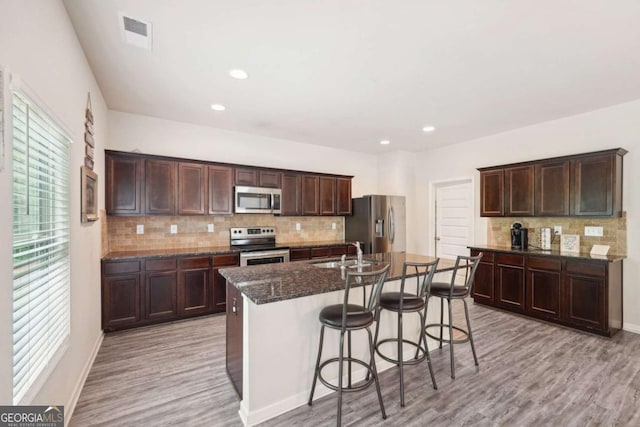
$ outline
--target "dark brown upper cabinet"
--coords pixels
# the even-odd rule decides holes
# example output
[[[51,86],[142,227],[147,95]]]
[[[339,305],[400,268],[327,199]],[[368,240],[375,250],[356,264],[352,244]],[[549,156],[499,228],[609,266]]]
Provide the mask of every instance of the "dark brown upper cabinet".
[[[176,178],[177,162],[166,160],[145,159],[145,193],[146,197],[145,210],[145,214],[162,215],[176,215],[176,192],[177,182]]]
[[[320,215],[319,190],[319,176],[311,175],[301,175],[301,184],[302,192],[301,190],[302,202],[302,215]]]
[[[248,186],[256,186],[274,188],[281,188],[282,172],[255,168],[236,168],[235,171],[235,180],[234,178],[235,185]]]
[[[203,215],[207,213],[207,166],[203,164],[179,162],[178,167],[178,215]]]
[[[561,160],[559,161],[551,161],[541,162],[535,165],[535,207],[534,212],[536,216],[565,216],[570,215],[570,160]]]
[[[534,216],[534,165],[513,167],[504,169],[505,189],[505,216]]]
[[[301,178],[300,174],[294,173],[284,173],[282,177],[281,215],[286,216],[297,216],[302,215],[301,188]]]
[[[573,186],[574,216],[620,216],[622,211],[622,156],[615,153],[589,156],[572,160],[574,182]]]
[[[481,188],[481,216],[572,216],[619,217],[622,213],[622,176],[623,170],[622,157],[628,152],[623,149],[616,149],[487,168],[480,168]]]
[[[208,172],[209,185],[208,186],[209,214],[225,214],[229,215],[233,213],[233,170],[231,167],[212,165],[208,165]]]
[[[504,169],[498,169],[494,170],[481,171],[480,175],[481,189],[481,216],[504,216]]]
[[[336,215],[336,179],[332,177],[319,177],[319,193],[320,215]]]
[[[336,178],[337,197],[336,208],[337,209],[336,214],[339,215],[352,215],[351,178]]]
[[[140,215],[143,213],[142,204],[144,159],[138,157],[123,155],[114,155],[107,153],[105,157],[106,163],[106,208],[107,214],[114,215]]]

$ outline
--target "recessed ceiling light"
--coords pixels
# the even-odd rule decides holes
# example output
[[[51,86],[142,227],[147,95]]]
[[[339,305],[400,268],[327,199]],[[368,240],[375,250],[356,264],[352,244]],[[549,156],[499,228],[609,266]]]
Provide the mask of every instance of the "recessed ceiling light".
[[[243,80],[248,78],[248,73],[245,71],[241,69],[233,69],[229,71],[230,76],[236,79],[238,79]]]
[[[431,132],[435,131],[436,128],[435,127],[431,125],[426,125],[428,126],[425,126],[421,129],[425,132]]]
[[[389,145],[390,143],[390,141],[388,140],[384,140],[380,141],[380,144],[383,145]]]
[[[225,111],[226,109],[226,107],[224,105],[220,104],[212,104],[210,108],[216,111]]]

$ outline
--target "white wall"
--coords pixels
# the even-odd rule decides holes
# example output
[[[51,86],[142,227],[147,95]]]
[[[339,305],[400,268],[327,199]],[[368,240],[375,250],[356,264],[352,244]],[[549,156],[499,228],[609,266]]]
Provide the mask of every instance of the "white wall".
[[[307,171],[349,175],[354,175],[352,191],[354,197],[374,192],[377,184],[376,169],[376,156],[314,145],[224,130],[114,111],[109,111],[110,137],[107,146],[108,150],[131,151],[137,149],[146,154],[162,155],[194,159]]]
[[[476,206],[479,206],[479,174],[475,168],[621,147],[630,151],[624,158],[623,208],[627,213],[627,222],[629,226],[627,258],[624,262],[624,317],[625,329],[640,332],[640,288],[636,285],[640,280],[640,241],[636,239],[634,225],[640,222],[640,193],[636,186],[640,178],[640,100],[616,106],[520,129],[464,143],[423,152],[418,157],[416,171],[416,210],[422,214],[419,220],[410,222],[409,228],[416,237],[417,245],[414,249],[419,253],[428,254],[428,239],[433,237],[427,225],[430,212],[428,201],[430,182],[472,176],[476,177]],[[476,217],[476,244],[486,243],[486,220]]]
[[[0,64],[9,68],[12,73],[17,75],[63,123],[70,131],[74,140],[71,149],[71,327],[70,346],[34,399],[34,404],[64,404],[68,413],[87,363],[92,360],[92,352],[102,337],[100,326],[100,224],[80,225],[80,168],[83,162],[85,148],[83,138],[87,92],[91,93],[96,135],[96,170],[100,181],[100,194],[104,194],[104,144],[107,138],[107,113],[105,103],[83,53],[62,3],[57,0],[40,1],[34,0],[0,0]],[[5,202],[0,205],[0,315],[0,404],[12,404],[11,310],[12,276],[11,226],[12,222],[11,187],[12,170],[10,160],[11,144],[8,140],[5,151],[9,158],[5,160],[5,168],[0,173],[0,198]],[[103,209],[103,199],[99,198],[99,207]]]

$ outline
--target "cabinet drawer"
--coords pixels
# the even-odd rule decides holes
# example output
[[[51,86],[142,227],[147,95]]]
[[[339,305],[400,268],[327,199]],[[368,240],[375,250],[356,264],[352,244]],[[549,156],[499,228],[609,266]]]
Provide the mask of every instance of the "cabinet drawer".
[[[347,248],[345,245],[342,245],[338,246],[334,246],[330,248],[331,254],[332,256],[341,255],[346,255],[347,253]]]
[[[544,257],[528,256],[528,267],[534,269],[548,270],[555,271],[560,271],[561,267],[561,261],[558,259]]]
[[[329,257],[331,252],[329,247],[319,247],[317,248],[311,248],[311,258],[325,257]]]
[[[484,251],[479,250],[475,249],[471,249],[471,256],[476,256],[480,253],[482,252],[482,256],[481,261],[486,262],[493,263],[495,254],[494,252]]]
[[[301,248],[297,249],[290,249],[290,259],[291,261],[302,260],[307,260],[311,257],[309,248]]]
[[[606,267],[604,264],[572,261],[571,261],[566,261],[566,269],[567,273],[577,275],[587,275],[591,276],[604,277],[606,274]]]
[[[167,258],[165,259],[159,259],[147,260],[145,264],[145,271],[155,271],[172,270],[176,269],[177,262],[176,258]]]
[[[496,262],[499,264],[511,265],[516,266],[524,266],[524,255],[507,254],[500,253],[496,255]]]
[[[138,272],[141,270],[141,263],[140,259],[135,261],[124,261],[104,262],[104,275],[122,274]]]
[[[192,258],[180,258],[179,263],[180,269],[208,268],[210,265],[210,257],[194,257]]]
[[[217,255],[213,257],[213,267],[230,266],[235,266],[239,265],[239,258],[238,254],[227,254],[223,255]]]

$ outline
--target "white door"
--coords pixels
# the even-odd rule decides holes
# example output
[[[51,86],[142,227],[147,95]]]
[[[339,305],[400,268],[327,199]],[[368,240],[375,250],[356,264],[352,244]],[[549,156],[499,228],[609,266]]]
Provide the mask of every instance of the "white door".
[[[469,255],[468,245],[472,244],[473,234],[473,188],[471,179],[447,183],[440,183],[435,185],[436,195],[436,205],[435,242],[436,256],[441,258],[454,259],[459,255]]]

